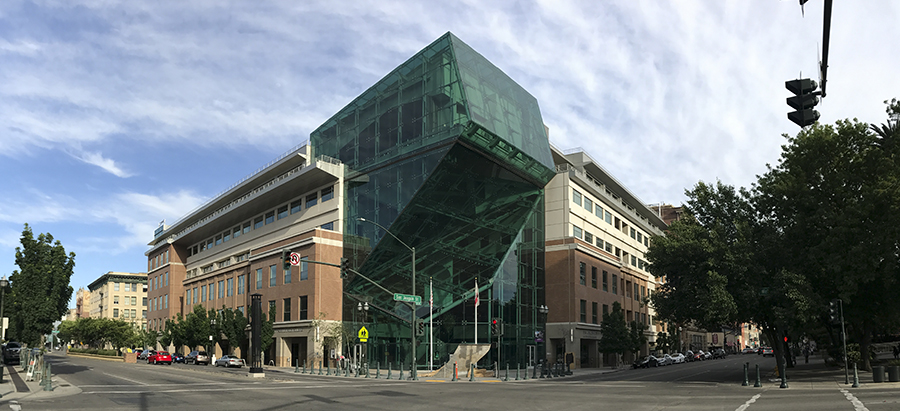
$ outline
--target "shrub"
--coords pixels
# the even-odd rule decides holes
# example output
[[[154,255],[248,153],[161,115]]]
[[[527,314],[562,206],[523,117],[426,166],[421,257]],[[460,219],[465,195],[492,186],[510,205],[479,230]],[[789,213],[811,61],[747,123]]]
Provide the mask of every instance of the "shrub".
[[[91,354],[95,355],[114,356],[119,356],[119,352],[115,350],[105,349],[96,349],[92,348],[86,349],[70,348],[67,352],[78,353]]]

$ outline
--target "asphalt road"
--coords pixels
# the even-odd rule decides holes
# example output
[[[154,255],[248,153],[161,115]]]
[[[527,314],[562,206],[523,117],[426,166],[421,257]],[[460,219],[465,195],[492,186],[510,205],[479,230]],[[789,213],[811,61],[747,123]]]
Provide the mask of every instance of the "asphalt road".
[[[129,364],[77,357],[52,357],[54,373],[82,390],[80,394],[20,402],[21,410],[89,410],[106,409],[129,410],[256,410],[319,409],[378,410],[430,409],[555,410],[583,409],[624,410],[728,410],[745,411],[768,410],[900,410],[900,384],[869,384],[854,390],[828,380],[811,383],[794,381],[789,389],[779,389],[777,382],[764,379],[762,388],[742,387],[743,374],[741,364],[748,360],[752,366],[757,362],[768,376],[774,366],[774,359],[748,355],[655,368],[604,373],[581,371],[572,376],[547,380],[496,382],[443,382],[380,380],[269,372],[264,380],[248,378],[246,368],[226,370],[209,366]],[[7,408],[0,401],[0,409]]]

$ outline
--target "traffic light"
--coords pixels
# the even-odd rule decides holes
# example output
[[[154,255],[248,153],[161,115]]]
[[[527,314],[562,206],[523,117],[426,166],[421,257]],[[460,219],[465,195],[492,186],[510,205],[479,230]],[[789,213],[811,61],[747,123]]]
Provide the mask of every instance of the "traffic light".
[[[425,326],[424,322],[418,319],[416,321],[416,335],[419,336],[425,335]]]
[[[839,312],[839,303],[837,299],[830,301],[828,310],[829,322],[834,323],[838,323],[840,319]]]
[[[348,277],[350,268],[349,265],[349,259],[347,258],[341,258],[340,268],[341,272],[341,275],[340,273],[342,279],[346,279]]]
[[[805,127],[817,121],[820,117],[820,113],[812,109],[818,104],[820,100],[818,96],[821,92],[815,91],[818,86],[814,80],[808,79],[800,79],[796,80],[790,80],[785,82],[785,87],[795,95],[786,99],[787,104],[797,111],[787,113],[788,119],[802,127]]]
[[[283,267],[284,271],[289,271],[291,268],[291,252],[288,250],[284,250],[283,248],[281,258],[283,263]]]
[[[503,334],[504,329],[502,321],[500,318],[493,318],[491,322],[491,331],[493,335],[498,336],[502,336]]]

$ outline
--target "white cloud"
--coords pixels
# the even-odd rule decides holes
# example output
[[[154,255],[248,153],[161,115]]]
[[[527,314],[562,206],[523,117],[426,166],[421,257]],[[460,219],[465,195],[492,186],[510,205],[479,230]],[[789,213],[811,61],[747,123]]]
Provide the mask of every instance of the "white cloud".
[[[118,177],[125,178],[130,177],[131,174],[123,170],[116,164],[114,160],[103,157],[102,153],[94,152],[80,152],[82,153],[73,154],[74,157],[88,164],[94,165]]]

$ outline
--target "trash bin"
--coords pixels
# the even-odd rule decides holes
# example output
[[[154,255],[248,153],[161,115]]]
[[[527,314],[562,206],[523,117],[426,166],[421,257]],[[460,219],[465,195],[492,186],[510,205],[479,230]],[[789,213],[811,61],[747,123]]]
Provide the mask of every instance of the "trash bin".
[[[872,367],[873,377],[873,382],[877,383],[884,382],[885,372],[884,366],[874,366]]]
[[[888,381],[891,382],[900,382],[900,366],[888,366],[887,370],[888,372]]]

